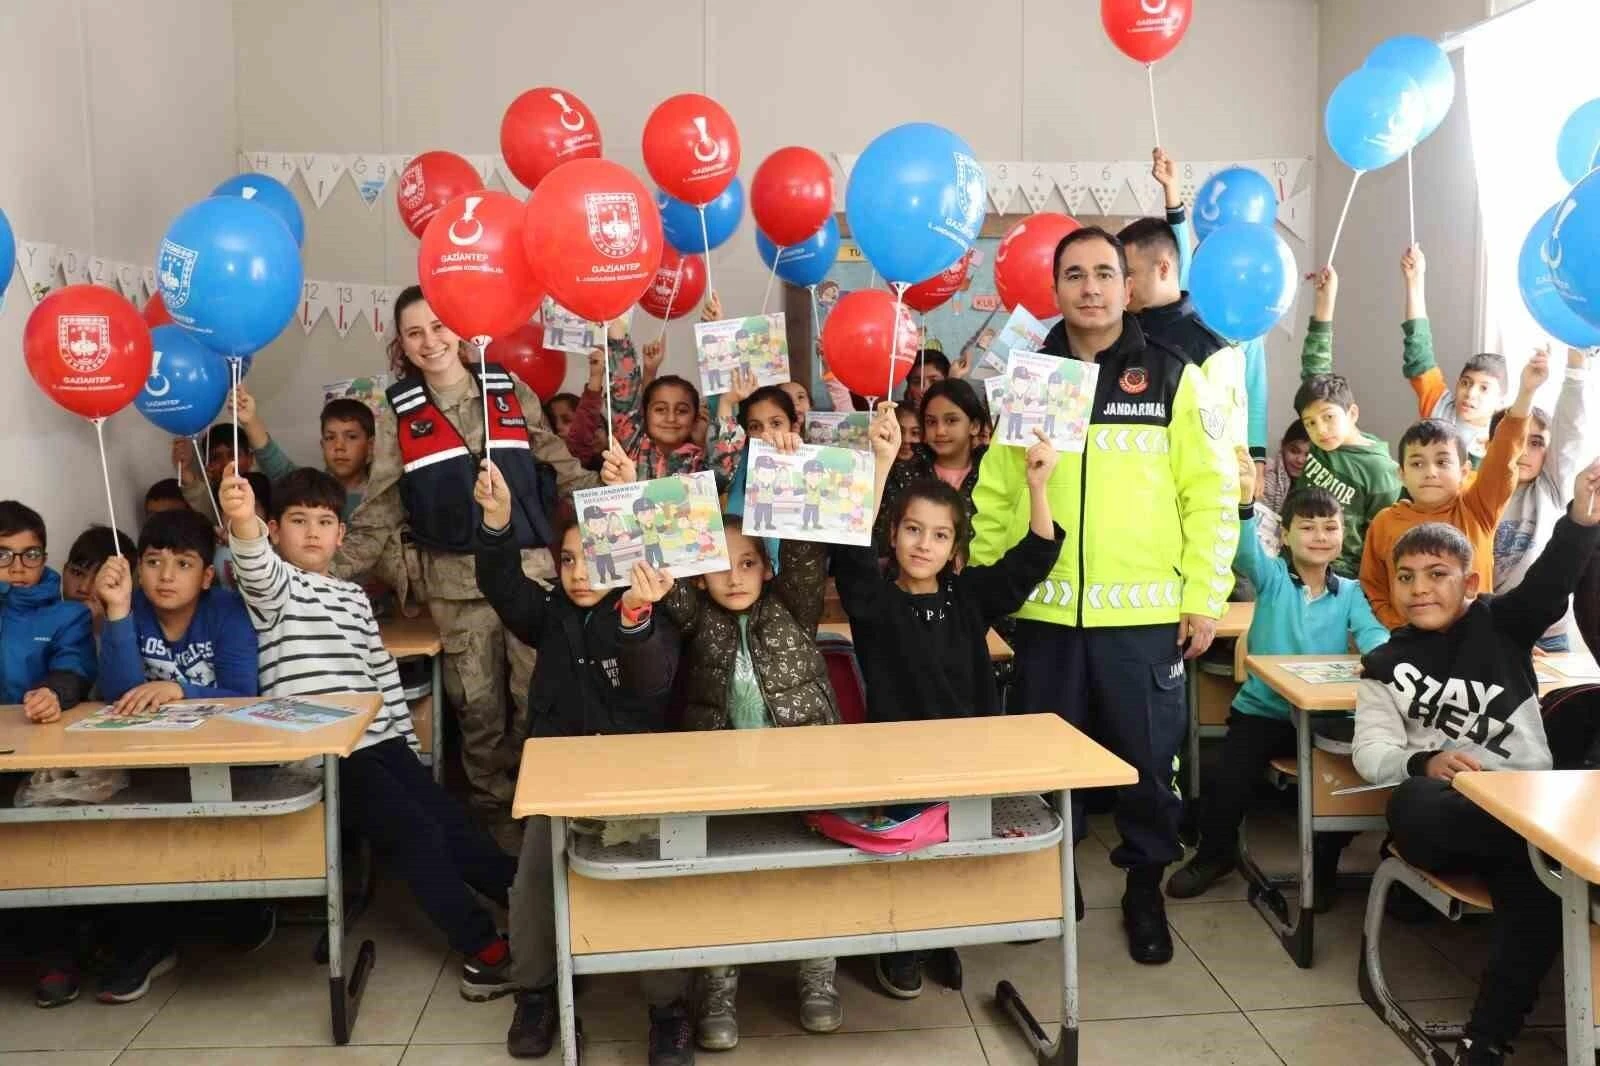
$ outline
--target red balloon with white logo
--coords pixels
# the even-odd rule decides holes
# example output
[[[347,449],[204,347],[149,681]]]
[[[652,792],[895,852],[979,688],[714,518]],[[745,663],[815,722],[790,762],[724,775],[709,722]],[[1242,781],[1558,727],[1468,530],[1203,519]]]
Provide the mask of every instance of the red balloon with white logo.
[[[485,189],[484,182],[474,167],[463,157],[447,151],[429,151],[414,157],[400,174],[396,186],[396,196],[401,220],[414,236],[421,237],[430,222],[443,206],[459,197]]]
[[[974,253],[970,248],[960,259],[934,276],[907,288],[902,295],[902,302],[918,312],[927,313],[942,305],[963,288],[967,281]]]
[[[168,310],[159,291],[152,294],[142,310],[142,316],[149,327],[154,328],[158,326],[174,324],[174,320]]]
[[[736,176],[740,159],[740,138],[730,114],[715,101],[699,93],[686,93],[669,98],[656,107],[645,123],[642,141],[642,155],[650,176],[669,196],[700,207],[720,197]]]
[[[902,304],[897,305],[894,295],[884,290],[869,289],[852,292],[839,299],[824,323],[822,337],[824,358],[830,370],[851,391],[861,396],[884,397],[897,384],[906,378],[917,357],[919,331],[909,309]],[[891,350],[893,354],[891,385]]]
[[[780,248],[801,243],[819,231],[833,210],[834,188],[831,168],[823,157],[809,148],[790,146],[779,149],[767,157],[756,170],[750,185],[751,210],[759,228]]]
[[[651,284],[639,301],[640,308],[657,319],[672,320],[684,317],[698,307],[706,289],[706,277],[703,259],[697,255],[684,255],[668,245],[664,248],[660,266]]]
[[[1101,0],[1101,17],[1103,26],[1111,42],[1126,55],[1139,62],[1149,64],[1167,57],[1183,39],[1191,21],[1191,0]]]
[[[23,335],[24,356],[31,376],[43,392],[65,410],[89,419],[106,418],[130,404],[144,387],[152,367],[152,343],[150,329],[136,307],[119,294],[106,287],[80,283],[59,289],[46,296],[28,316]]]
[[[560,390],[567,368],[566,352],[545,348],[543,344],[543,325],[539,323],[526,323],[509,333],[496,339],[487,346],[486,353],[489,362],[498,364],[529,386],[543,403],[547,401]]]
[[[605,322],[617,317],[637,303],[654,280],[662,259],[664,245],[660,214],[651,193],[628,169],[607,159],[587,159],[570,162],[551,172],[530,195],[525,209],[523,235],[528,258],[536,264],[540,281],[559,304],[588,321]]]
[[[464,337],[501,337],[526,323],[541,304],[543,295],[525,253],[522,230],[523,208],[520,201],[506,192],[484,190],[450,201],[436,214],[424,232],[418,254],[418,281],[432,310],[446,326]]]
[[[1008,310],[1021,305],[1037,318],[1044,319],[1061,314],[1056,300],[1053,270],[1054,251],[1061,239],[1081,227],[1079,222],[1067,215],[1055,212],[1041,212],[1030,215],[1016,224],[1001,241],[996,251],[994,276],[997,293]]]
[[[507,108],[500,127],[501,154],[515,179],[531,190],[549,173],[562,164],[577,159],[602,157],[602,144],[600,130],[594,115],[579,97],[567,90],[545,86],[531,89],[518,96]]]

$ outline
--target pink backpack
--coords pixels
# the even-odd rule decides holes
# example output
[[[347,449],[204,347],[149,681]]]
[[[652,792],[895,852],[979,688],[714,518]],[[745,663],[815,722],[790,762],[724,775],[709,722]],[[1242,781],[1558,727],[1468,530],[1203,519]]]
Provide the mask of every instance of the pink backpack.
[[[948,802],[928,805],[913,804],[808,813],[805,817],[808,825],[823,835],[861,850],[876,854],[904,854],[948,841]]]

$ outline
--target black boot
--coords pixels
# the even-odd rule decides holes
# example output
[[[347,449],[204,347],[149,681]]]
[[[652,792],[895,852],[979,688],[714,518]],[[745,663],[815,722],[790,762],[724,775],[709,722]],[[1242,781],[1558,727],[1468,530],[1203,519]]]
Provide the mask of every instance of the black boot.
[[[1453,1061],[1456,1066],[1503,1066],[1507,1053],[1511,1051],[1510,1046],[1503,1047],[1477,1038],[1463,1037],[1458,1043]]]
[[[556,990],[553,985],[542,988],[517,992],[515,998],[516,1004],[513,1019],[507,1034],[507,1053],[514,1058],[539,1058],[548,1054],[553,1046],[558,1023]]]
[[[1164,867],[1157,865],[1129,868],[1122,907],[1130,957],[1141,964],[1164,964],[1172,959],[1173,945],[1166,919],[1161,884]]]

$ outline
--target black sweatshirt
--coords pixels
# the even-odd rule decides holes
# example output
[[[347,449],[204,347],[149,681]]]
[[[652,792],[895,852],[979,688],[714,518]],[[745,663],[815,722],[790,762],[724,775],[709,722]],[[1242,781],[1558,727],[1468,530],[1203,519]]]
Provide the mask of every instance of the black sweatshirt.
[[[870,547],[839,548],[834,551],[833,571],[842,606],[850,618],[856,654],[864,678],[870,721],[921,720],[998,714],[1000,707],[987,646],[987,631],[996,621],[1018,610],[1035,587],[1050,575],[1065,536],[1058,525],[1051,541],[1030,532],[991,566],[968,566],[959,573],[942,575],[937,592],[912,596],[880,572],[875,550]]]

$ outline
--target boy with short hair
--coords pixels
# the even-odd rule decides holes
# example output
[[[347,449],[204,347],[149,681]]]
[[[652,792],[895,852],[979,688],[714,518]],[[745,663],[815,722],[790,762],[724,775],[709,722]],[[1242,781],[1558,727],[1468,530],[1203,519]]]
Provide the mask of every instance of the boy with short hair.
[[[1386,812],[1396,850],[1409,862],[1429,872],[1468,872],[1482,877],[1493,901],[1494,940],[1480,988],[1454,1061],[1465,1066],[1499,1066],[1533,1004],[1541,982],[1561,948],[1561,901],[1540,883],[1529,862],[1526,842],[1451,787],[1456,773],[1485,770],[1546,770],[1582,759],[1582,752],[1552,751],[1532,659],[1534,643],[1565,610],[1579,578],[1574,560],[1588,558],[1600,541],[1600,461],[1577,474],[1572,507],[1556,524],[1549,543],[1518,587],[1503,596],[1485,597],[1468,538],[1456,527],[1436,522],[1413,527],[1393,548],[1394,598],[1407,623],[1382,647],[1364,657],[1357,697],[1353,759],[1357,771],[1370,783],[1398,785]]]
[[[146,519],[157,513],[178,510],[189,510],[190,506],[184,497],[181,486],[176,478],[166,478],[153,483],[146,492],[143,505],[143,514]]]
[[[239,456],[234,455],[235,432],[231,422],[218,422],[210,427],[199,445],[205,457],[203,478],[196,463],[195,441],[186,437],[173,438],[172,459],[179,469],[179,480],[185,500],[191,508],[204,515],[218,515],[214,497],[225,469],[236,461],[240,475],[249,473],[253,467],[253,450],[242,425],[238,431]]]
[[[1335,574],[1332,565],[1342,551],[1344,517],[1338,500],[1324,488],[1302,487],[1289,494],[1282,513],[1284,555],[1269,558],[1260,544],[1253,502],[1255,469],[1247,452],[1240,450],[1240,529],[1233,568],[1252,583],[1258,596],[1248,639],[1253,654],[1344,654],[1352,638],[1363,654],[1389,640],[1389,633],[1374,616],[1358,582]],[[1297,738],[1288,703],[1251,674],[1231,706],[1221,774],[1206,794],[1200,821],[1200,845],[1194,857],[1167,881],[1166,894],[1176,899],[1200,895],[1237,865],[1238,831],[1254,789],[1273,757],[1294,753]],[[1339,854],[1351,837],[1344,833],[1317,833],[1314,845],[1314,909],[1325,911],[1333,901]]]
[[[1379,620],[1392,630],[1405,623],[1404,615],[1391,595],[1392,553],[1397,542],[1407,530],[1427,522],[1447,522],[1463,532],[1474,548],[1474,569],[1484,589],[1492,589],[1494,536],[1501,514],[1516,487],[1518,462],[1525,448],[1533,396],[1548,377],[1547,355],[1537,352],[1523,370],[1518,398],[1499,424],[1476,477],[1466,484],[1468,445],[1457,426],[1437,420],[1425,420],[1410,427],[1401,438],[1402,478],[1409,498],[1394,503],[1375,518],[1367,534],[1360,575],[1362,586]]]
[[[137,554],[137,547],[134,541],[120,530],[114,531],[105,525],[94,524],[79,535],[70,548],[66,564],[61,571],[62,599],[83,604],[90,610],[96,637],[104,621],[104,608],[94,590],[94,584],[99,570],[106,560],[120,554],[131,558]]]
[[[1406,287],[1406,310],[1402,327],[1404,341],[1402,370],[1417,396],[1419,419],[1436,419],[1459,427],[1466,440],[1470,464],[1475,467],[1485,459],[1492,417],[1503,405],[1510,386],[1505,358],[1495,353],[1479,353],[1467,359],[1453,389],[1449,388],[1435,361],[1430,325],[1425,306],[1425,258],[1419,245],[1411,245],[1402,256],[1401,265]]]
[[[324,469],[338,480],[346,491],[346,506],[340,520],[347,522],[363,499],[368,478],[375,423],[372,409],[358,400],[346,396],[327,401],[320,415],[321,439]],[[271,436],[260,417],[254,397],[241,385],[238,389],[237,405],[240,431],[252,449],[257,467],[271,483],[282,479],[299,467]]]
[[[474,889],[505,907],[517,866],[433,779],[413,754],[416,738],[394,660],[383,645],[369,600],[358,585],[329,576],[329,566],[344,537],[344,489],[330,474],[305,467],[276,484],[271,520],[264,525],[256,514],[253,490],[229,468],[218,493],[241,592],[262,645],[259,661],[262,694],[275,697],[375,691],[382,696],[382,707],[353,754],[340,763],[340,785],[347,815],[380,854],[397,866],[425,913],[465,957],[459,991],[469,1001],[485,1001],[514,991],[511,954],[491,915],[472,894]]]
[[[87,696],[96,676],[96,657],[90,611],[84,604],[62,599],[62,578],[47,566],[46,528],[40,514],[16,500],[0,501],[0,634],[0,704],[21,704],[28,719],[36,723],[53,722]]]
[[[1366,529],[1376,515],[1398,499],[1401,486],[1397,468],[1386,443],[1358,428],[1359,409],[1347,379],[1332,372],[1332,320],[1339,278],[1331,266],[1323,268],[1315,277],[1316,301],[1302,350],[1302,382],[1293,403],[1311,441],[1310,453],[1293,488],[1312,486],[1326,489],[1338,500],[1343,511],[1344,543],[1333,569],[1340,577],[1358,578]]]

